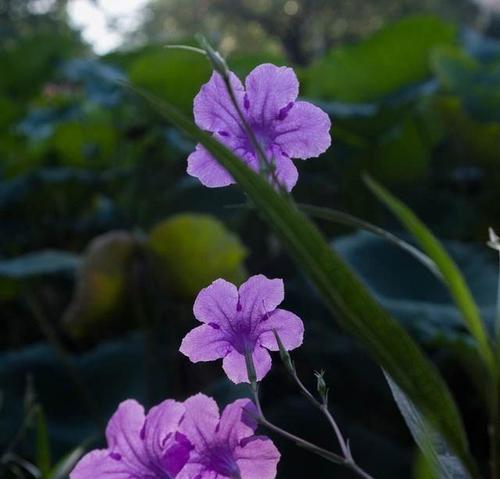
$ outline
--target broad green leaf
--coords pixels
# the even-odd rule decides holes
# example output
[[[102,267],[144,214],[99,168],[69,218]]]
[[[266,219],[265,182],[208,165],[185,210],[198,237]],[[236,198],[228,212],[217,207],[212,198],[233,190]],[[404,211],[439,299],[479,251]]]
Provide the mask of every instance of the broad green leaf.
[[[477,121],[468,114],[461,102],[460,98],[453,96],[442,96],[435,99],[432,105],[441,120],[446,131],[447,139],[451,146],[448,154],[452,163],[467,162],[473,157],[475,163],[495,168],[497,167],[500,156],[500,120],[495,122]]]
[[[451,48],[438,48],[432,56],[432,63],[436,74],[445,88],[460,97],[465,108],[477,120],[488,122],[500,122],[500,60],[485,63],[481,63],[460,50]]]
[[[96,111],[88,115],[85,120],[64,122],[57,127],[53,136],[48,142],[48,148],[53,149],[59,157],[60,163],[66,166],[81,167],[100,167],[109,165],[111,157],[116,150],[118,139],[115,125],[113,125],[111,117],[104,111]]]
[[[37,406],[36,417],[36,464],[41,474],[41,479],[49,479],[51,464],[50,440],[49,438],[45,414],[41,406]]]
[[[401,121],[387,132],[379,138],[377,142],[369,156],[370,167],[383,179],[388,182],[405,182],[414,181],[424,175],[427,170],[431,157],[430,145],[424,140],[424,136],[421,134],[417,120],[412,118],[408,118]]]
[[[62,251],[52,250],[46,250],[38,252],[32,253],[10,259],[0,261],[0,277],[19,280],[53,274],[57,274],[73,272],[79,263],[78,257],[74,254]]]
[[[235,53],[230,55],[231,68],[242,80],[258,65],[265,63],[271,63],[278,66],[282,66],[287,64],[287,59],[282,55],[275,53],[250,53],[246,52],[241,54]]]
[[[440,45],[453,45],[456,41],[457,32],[455,27],[430,16],[417,16],[406,18],[384,28],[370,38],[357,44],[335,48],[321,60],[310,67],[307,77],[305,94],[312,97],[349,102],[366,102],[380,100],[398,90],[422,81],[431,76],[429,57],[433,48]]]
[[[415,406],[391,378],[387,373],[384,373],[396,403],[415,441],[428,461],[432,471],[436,471],[438,479],[469,479],[470,476],[467,474],[457,457],[452,454],[439,434],[434,431]]]
[[[163,99],[167,100],[187,113],[191,110],[193,98],[201,85],[209,79],[211,72],[206,60],[202,56],[179,50],[175,50],[159,47],[141,55],[131,65],[129,71],[130,79],[136,84],[148,89]]]
[[[478,307],[470,291],[462,274],[452,259],[441,244],[430,231],[416,216],[411,210],[370,177],[365,177],[365,182],[378,199],[385,204],[413,236],[422,249],[435,263],[441,274],[450,293],[456,304],[462,312],[466,325],[478,344],[479,350],[486,365],[492,373],[495,369],[494,357],[484,325],[480,316]]]
[[[291,256],[315,286],[342,327],[360,340],[378,364],[382,366],[443,436],[456,454],[466,464],[474,479],[480,478],[476,465],[469,452],[465,433],[459,412],[446,385],[432,364],[423,354],[418,346],[398,323],[377,303],[350,269],[331,248],[319,230],[307,218],[289,198],[281,195],[263,178],[251,170],[237,157],[225,147],[199,128],[177,109],[142,90],[135,89],[156,108],[159,113],[199,141],[233,177],[287,248]]]
[[[160,272],[167,282],[169,290],[182,298],[192,300],[201,289],[220,277],[236,283],[241,283],[246,277],[243,261],[247,255],[247,251],[238,238],[228,230],[220,221],[209,215],[191,214],[179,214],[160,223],[154,227],[149,236],[148,245],[158,261],[154,261],[160,268]]]

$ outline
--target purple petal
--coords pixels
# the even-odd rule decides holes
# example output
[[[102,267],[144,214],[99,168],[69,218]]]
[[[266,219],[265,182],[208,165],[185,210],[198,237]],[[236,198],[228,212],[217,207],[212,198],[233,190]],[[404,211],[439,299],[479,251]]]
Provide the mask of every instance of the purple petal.
[[[223,359],[223,368],[230,380],[236,384],[249,382],[245,356],[237,351],[233,350]],[[257,345],[252,354],[257,378],[258,381],[262,380],[269,371],[271,367],[271,358],[267,350]]]
[[[196,124],[201,128],[214,133],[222,131],[230,135],[244,135],[236,109],[233,105],[225,84],[220,74],[214,72],[209,80],[201,89],[194,100],[194,115]],[[243,108],[244,89],[239,79],[231,72],[230,81],[240,108]]]
[[[284,299],[284,287],[282,279],[269,279],[263,275],[256,275],[251,277],[239,287],[239,298],[242,315],[249,318],[254,322],[259,321],[265,314],[274,310]]]
[[[258,426],[255,417],[252,417],[252,411],[255,415],[256,411],[255,406],[251,400],[247,399],[241,399],[235,401],[227,406],[222,413],[218,429],[218,435],[220,438],[227,439],[231,447],[235,447],[243,439],[252,436]]]
[[[234,454],[241,473],[242,479],[275,479],[277,472],[277,465],[280,459],[280,453],[270,439],[264,437],[256,436],[248,440],[243,442],[241,447],[237,447]]]
[[[201,322],[206,323],[213,323],[217,325],[224,325],[228,323],[232,317],[236,314],[239,296],[237,288],[231,283],[222,279],[218,279],[210,285],[200,291],[195,301],[193,309],[195,317]]]
[[[168,449],[163,459],[162,465],[162,469],[168,473],[170,477],[174,478],[185,465],[188,461],[193,447],[186,437],[180,433],[176,433],[174,442]]]
[[[203,185],[211,188],[227,186],[234,183],[234,181],[230,174],[212,157],[204,147],[198,144],[195,151],[188,156],[188,162],[187,173],[191,176],[198,178]]]
[[[289,157],[296,158],[305,159],[318,156],[327,150],[331,143],[331,138],[330,133],[331,123],[328,115],[319,108],[307,102],[300,101],[295,103],[284,120],[280,122],[276,122],[274,143],[278,145]]]
[[[70,479],[93,479],[97,478],[102,479],[129,479],[134,472],[130,470],[124,462],[116,455],[114,459],[108,450],[94,450],[82,457],[70,474]]]
[[[121,403],[115,413],[110,420],[106,429],[106,436],[110,452],[122,457],[124,461],[132,468],[137,468],[142,469],[146,455],[143,442],[141,435],[145,420],[144,409],[140,404],[133,400],[128,400]]]
[[[298,172],[293,162],[289,157],[285,155],[279,149],[275,149],[279,151],[273,155],[274,163],[275,161],[276,173],[276,177],[280,185],[284,187],[287,191],[291,191],[296,184],[298,179]]]
[[[286,67],[280,67],[270,64],[264,64],[255,68],[247,77],[245,82],[248,104],[248,113],[251,118],[262,125],[266,125],[280,116],[280,111],[296,100],[299,89],[299,84],[293,69]]]
[[[185,414],[179,428],[179,432],[185,435],[195,448],[204,447],[208,440],[209,442],[215,433],[220,418],[219,409],[215,401],[212,398],[200,393],[189,398],[184,402],[185,410]]]
[[[176,440],[176,433],[179,423],[185,412],[184,404],[171,400],[167,400],[151,409],[146,418],[143,430],[144,445],[147,453],[152,462],[162,470],[168,472],[171,476],[175,476],[179,470],[183,467],[189,457],[190,445],[189,443]]]
[[[284,346],[287,350],[291,350],[300,346],[303,341],[304,329],[304,325],[301,319],[293,313],[282,309],[277,309],[269,314],[268,318],[263,320],[258,326],[259,340],[261,345],[266,348],[273,351],[278,351],[279,349],[273,330],[277,331]]]
[[[203,324],[189,332],[184,338],[179,351],[189,358],[194,363],[202,361],[210,361],[222,358],[229,352],[231,346],[227,341],[225,336],[221,329],[217,329],[211,325]]]
[[[187,463],[184,467],[174,479],[226,479],[219,475],[214,471],[207,470],[206,466],[198,463]]]

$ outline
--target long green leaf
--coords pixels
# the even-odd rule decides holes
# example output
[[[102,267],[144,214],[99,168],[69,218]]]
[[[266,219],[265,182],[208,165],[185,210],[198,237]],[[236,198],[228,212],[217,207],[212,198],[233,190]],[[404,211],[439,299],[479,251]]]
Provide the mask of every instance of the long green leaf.
[[[49,438],[45,414],[41,406],[37,406],[36,415],[36,463],[41,475],[41,479],[49,479],[51,464],[50,439]]]
[[[363,343],[372,356],[388,373],[446,439],[452,449],[467,467],[474,479],[480,477],[475,463],[468,450],[466,437],[459,412],[446,385],[437,371],[402,327],[379,305],[349,268],[332,249],[320,232],[297,207],[290,199],[279,194],[267,181],[247,167],[244,163],[223,145],[199,128],[174,107],[157,99],[146,92],[130,87],[137,93],[150,102],[153,107],[167,119],[199,141],[234,178],[288,249],[291,256],[307,275],[320,293],[342,327],[355,336]]]
[[[456,264],[438,240],[416,215],[405,205],[369,176],[365,176],[365,181],[367,185],[374,194],[399,220],[413,236],[422,249],[434,262],[439,270],[454,301],[462,313],[466,324],[470,332],[477,342],[481,356],[491,374],[495,374],[495,362],[494,355],[477,306],[464,278]]]
[[[447,447],[440,434],[436,433],[419,412],[415,406],[394,382],[387,373],[383,372],[385,376],[398,407],[415,441],[426,458],[430,466],[440,479],[469,479],[469,476],[463,468],[458,458],[453,455]]]
[[[380,237],[384,239],[410,254],[435,275],[441,281],[442,277],[434,262],[426,255],[412,245],[386,230],[347,213],[334,209],[323,207],[319,207],[311,205],[299,204],[301,210],[311,217],[325,220],[364,230]]]
[[[70,473],[77,463],[86,452],[86,443],[77,447],[71,451],[60,460],[54,467],[50,473],[49,479],[67,479]]]

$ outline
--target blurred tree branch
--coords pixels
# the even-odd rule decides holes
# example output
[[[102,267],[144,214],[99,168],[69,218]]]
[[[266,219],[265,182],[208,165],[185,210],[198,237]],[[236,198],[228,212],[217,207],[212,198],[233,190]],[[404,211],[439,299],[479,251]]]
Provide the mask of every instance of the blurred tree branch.
[[[201,32],[219,42],[224,51],[224,40],[230,37],[233,48],[236,43],[239,49],[280,50],[295,64],[304,65],[319,57],[334,44],[353,40],[370,34],[388,21],[409,13],[437,13],[453,19],[472,20],[475,9],[470,0],[374,0],[368,2],[364,0],[180,0],[152,0],[147,8],[144,21],[135,37],[141,42],[165,42],[175,38],[192,36],[195,32]]]

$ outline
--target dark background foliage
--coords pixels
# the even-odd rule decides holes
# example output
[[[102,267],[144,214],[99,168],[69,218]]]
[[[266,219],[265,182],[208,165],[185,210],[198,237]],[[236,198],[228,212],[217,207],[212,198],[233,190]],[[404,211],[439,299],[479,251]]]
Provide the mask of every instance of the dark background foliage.
[[[304,318],[307,330],[305,345],[293,355],[305,382],[314,387],[314,371],[324,368],[331,388],[331,405],[350,440],[357,460],[379,478],[427,477],[381,373],[356,342],[339,331],[318,298],[256,213],[243,206],[245,199],[236,187],[208,191],[185,174],[185,159],[195,145],[158,117],[147,104],[121,90],[116,80],[128,79],[191,114],[192,98],[211,73],[206,60],[189,52],[164,49],[164,43],[194,43],[193,34],[203,32],[227,55],[230,66],[242,77],[262,61],[294,66],[301,81],[301,95],[323,107],[333,118],[333,147],[321,157],[299,164],[301,179],[293,194],[299,201],[341,209],[391,229],[396,227],[362,184],[361,173],[366,170],[408,202],[450,249],[464,272],[488,323],[493,317],[497,273],[495,257],[484,248],[488,225],[500,229],[500,30],[498,17],[467,1],[325,0],[270,1],[222,0],[151,0],[146,6],[138,28],[125,34],[121,48],[97,57],[73,27],[67,13],[68,1],[0,0],[0,477],[32,477],[32,465],[54,464],[79,445],[94,446],[102,443],[102,425],[122,399],[133,396],[148,406],[168,396],[181,399],[200,390],[213,395],[223,404],[247,392],[224,379],[219,365],[192,365],[177,352],[181,337],[193,326],[192,303],[197,291],[219,275],[237,282],[255,272],[286,279],[286,306]],[[412,259],[370,235],[320,221],[322,228],[382,303],[405,325],[443,372],[463,410],[474,451],[480,459],[487,455],[484,415],[473,384],[478,375],[467,359],[470,346],[459,317],[443,287]],[[263,385],[264,406],[275,421],[327,447],[336,447],[326,426],[290,384],[276,356],[274,369]],[[351,477],[348,473],[277,440],[283,453],[279,477]]]

